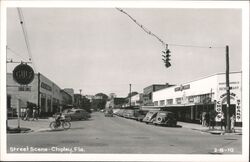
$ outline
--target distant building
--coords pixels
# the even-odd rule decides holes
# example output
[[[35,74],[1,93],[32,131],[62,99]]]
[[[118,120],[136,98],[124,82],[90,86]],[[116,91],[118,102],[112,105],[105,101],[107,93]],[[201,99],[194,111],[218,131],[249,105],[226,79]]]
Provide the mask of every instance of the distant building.
[[[126,103],[126,98],[120,98],[116,97],[112,99],[111,99],[109,103],[109,106],[114,109],[122,108],[122,105]]]
[[[74,102],[74,89],[72,88],[64,88],[63,90],[69,94],[72,98],[72,103],[71,104],[75,103]]]
[[[64,109],[73,105],[73,97],[64,90],[61,90],[62,100],[62,101],[60,105],[61,105],[60,110],[61,111]]]
[[[81,107],[80,106],[82,99],[82,95],[80,94],[74,94],[74,104],[73,105],[77,107]]]
[[[143,93],[142,100],[143,100],[142,105],[147,106],[153,106],[154,104],[152,100],[152,96],[153,92],[169,87],[174,86],[172,85],[171,85],[167,83],[165,84],[154,84],[147,87],[143,89]]]

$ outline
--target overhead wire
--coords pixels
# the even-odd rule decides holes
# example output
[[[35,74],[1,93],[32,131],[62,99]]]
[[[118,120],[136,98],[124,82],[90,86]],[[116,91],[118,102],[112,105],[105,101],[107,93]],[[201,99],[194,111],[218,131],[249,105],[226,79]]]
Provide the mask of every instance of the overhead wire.
[[[196,48],[224,48],[226,47],[222,47],[218,46],[219,47],[213,46],[204,46],[190,45],[178,44],[166,43],[158,36],[149,30],[144,26],[141,24],[134,18],[129,14],[128,13],[123,10],[125,9],[117,8],[116,9],[126,15],[135,23],[144,31],[148,34],[154,37],[164,45],[177,46],[183,47]]]
[[[28,32],[27,34],[25,23],[23,14],[21,8],[17,8],[20,22],[22,29],[25,40],[26,45],[29,57],[29,60],[32,61],[32,64],[36,72],[36,67],[34,62],[30,48],[30,45],[28,37]]]
[[[135,23],[144,31],[148,34],[154,37],[164,45],[167,44],[165,42],[156,35],[149,30],[141,24],[135,19],[130,15],[122,9],[120,8],[116,8],[117,10],[125,14],[126,15]]]
[[[17,56],[22,60],[25,60],[22,62],[30,62],[30,59],[29,61],[25,59],[19,54],[8,46],[6,46],[6,49],[12,53]]]

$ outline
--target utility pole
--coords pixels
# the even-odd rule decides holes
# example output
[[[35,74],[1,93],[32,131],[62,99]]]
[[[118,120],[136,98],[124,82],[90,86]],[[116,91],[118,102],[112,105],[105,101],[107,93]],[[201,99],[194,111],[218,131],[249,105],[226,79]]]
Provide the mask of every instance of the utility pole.
[[[131,84],[128,85],[130,86],[129,93],[129,104],[131,108]]]
[[[226,112],[228,114],[226,114],[227,119],[226,124],[227,122],[226,131],[228,133],[232,132],[231,131],[230,114],[230,92],[229,77],[229,47],[227,44],[226,49],[226,85],[227,97]]]
[[[81,107],[82,94],[81,96],[82,89],[79,89],[80,93],[79,104],[80,109]]]

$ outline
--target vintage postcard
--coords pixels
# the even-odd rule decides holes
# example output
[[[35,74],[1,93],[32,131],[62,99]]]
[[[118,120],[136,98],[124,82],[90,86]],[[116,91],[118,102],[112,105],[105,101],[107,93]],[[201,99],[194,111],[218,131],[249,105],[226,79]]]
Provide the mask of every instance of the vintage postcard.
[[[249,2],[245,1],[126,1],[14,1],[1,1],[1,145],[1,161],[109,161],[202,161],[247,162],[249,157],[249,20]]]

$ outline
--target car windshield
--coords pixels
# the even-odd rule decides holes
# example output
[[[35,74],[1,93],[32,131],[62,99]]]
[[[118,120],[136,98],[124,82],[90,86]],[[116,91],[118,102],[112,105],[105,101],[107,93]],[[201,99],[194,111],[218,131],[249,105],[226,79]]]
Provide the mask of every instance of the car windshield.
[[[151,116],[155,114],[156,112],[151,111],[153,112],[148,112],[147,116]]]
[[[159,115],[163,115],[166,116],[168,114],[165,112],[160,112]]]

